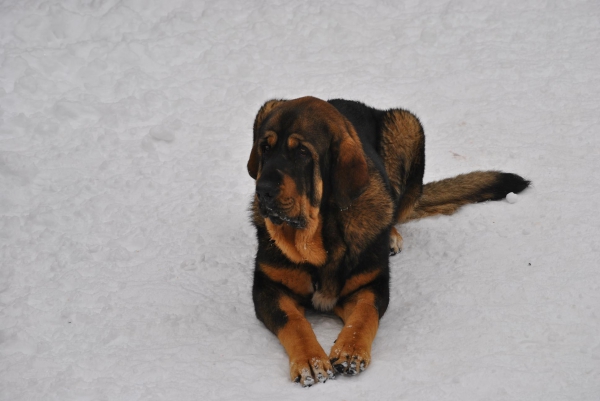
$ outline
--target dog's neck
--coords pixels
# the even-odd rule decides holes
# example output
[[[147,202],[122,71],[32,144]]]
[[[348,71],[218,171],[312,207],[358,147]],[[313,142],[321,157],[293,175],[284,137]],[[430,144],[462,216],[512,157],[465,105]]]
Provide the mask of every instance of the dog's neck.
[[[322,220],[317,209],[316,213],[309,213],[307,220],[306,228],[300,229],[296,229],[285,223],[278,225],[273,224],[269,218],[265,219],[265,224],[268,232],[271,238],[282,252],[287,257],[294,263],[309,263],[316,266],[320,266],[324,265],[327,259],[327,252],[323,246],[322,233]]]

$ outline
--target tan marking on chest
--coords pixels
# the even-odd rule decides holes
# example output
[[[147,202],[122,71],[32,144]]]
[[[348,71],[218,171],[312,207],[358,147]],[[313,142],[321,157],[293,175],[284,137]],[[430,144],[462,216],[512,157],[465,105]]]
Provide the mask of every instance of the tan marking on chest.
[[[260,269],[272,280],[280,283],[287,287],[295,293],[301,295],[305,296],[310,294],[314,291],[310,274],[304,271],[296,269],[278,268],[268,265],[260,264]]]
[[[294,263],[309,263],[316,266],[321,266],[327,261],[327,253],[323,246],[322,235],[322,223],[319,216],[314,217],[309,213],[307,225],[305,229],[295,229],[286,224],[276,225],[272,223],[269,219],[265,220],[267,230],[271,238],[282,252]]]

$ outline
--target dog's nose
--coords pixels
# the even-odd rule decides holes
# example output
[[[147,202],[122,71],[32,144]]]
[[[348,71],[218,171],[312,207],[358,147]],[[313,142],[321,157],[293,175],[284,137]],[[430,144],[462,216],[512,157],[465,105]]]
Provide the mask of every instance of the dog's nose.
[[[279,192],[279,186],[275,182],[271,181],[264,180],[264,181],[258,180],[256,187],[256,193],[258,197],[261,202],[265,202],[267,204],[272,204],[277,196]]]

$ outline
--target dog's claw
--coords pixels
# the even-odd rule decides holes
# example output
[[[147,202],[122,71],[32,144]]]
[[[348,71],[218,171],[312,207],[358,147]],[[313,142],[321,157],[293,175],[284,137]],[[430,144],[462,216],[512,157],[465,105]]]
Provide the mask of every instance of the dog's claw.
[[[350,368],[348,370],[348,374],[353,375],[355,375],[359,372],[356,369],[356,364],[357,363],[353,362],[350,364]]]
[[[335,370],[339,373],[344,373],[348,365],[348,363],[344,361],[340,364],[335,364],[334,366]]]

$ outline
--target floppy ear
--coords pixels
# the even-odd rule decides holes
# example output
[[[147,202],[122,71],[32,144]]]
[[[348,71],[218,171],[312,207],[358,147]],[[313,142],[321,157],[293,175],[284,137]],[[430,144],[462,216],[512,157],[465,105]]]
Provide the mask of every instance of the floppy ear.
[[[257,141],[258,131],[262,123],[265,119],[276,106],[286,101],[285,100],[277,99],[273,99],[268,101],[261,107],[256,116],[253,127],[253,145],[247,165],[248,172],[250,176],[254,179],[256,179],[258,174],[259,162],[257,145]]]
[[[334,162],[332,180],[333,194],[339,207],[343,210],[348,208],[354,200],[362,194],[369,184],[369,177],[367,164],[362,147],[356,134],[352,128],[346,123],[348,133],[344,133],[342,138],[338,142],[334,143],[333,150],[334,151],[333,158]]]

